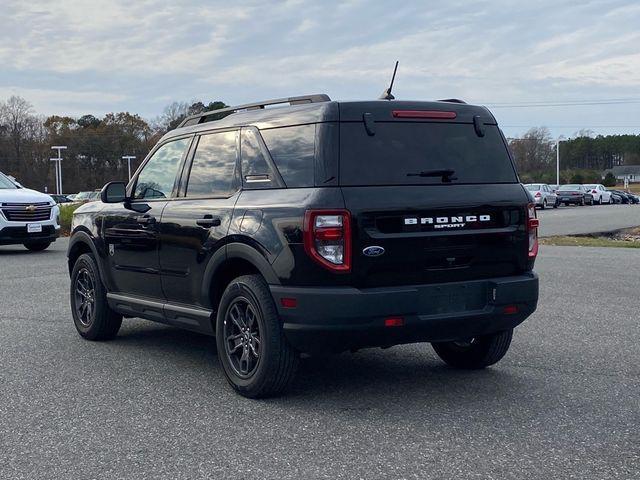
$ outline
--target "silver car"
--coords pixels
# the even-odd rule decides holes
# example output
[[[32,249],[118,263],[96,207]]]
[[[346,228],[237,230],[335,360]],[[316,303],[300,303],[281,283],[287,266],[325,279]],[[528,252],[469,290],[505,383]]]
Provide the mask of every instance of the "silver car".
[[[542,210],[549,206],[556,208],[559,206],[558,196],[554,192],[549,185],[545,184],[526,184],[525,186],[529,191],[534,199],[536,206],[539,206]]]

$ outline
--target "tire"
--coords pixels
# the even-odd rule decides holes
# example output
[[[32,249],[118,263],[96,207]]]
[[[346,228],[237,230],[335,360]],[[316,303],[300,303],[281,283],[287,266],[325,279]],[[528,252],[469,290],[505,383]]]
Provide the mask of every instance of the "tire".
[[[611,195],[609,198],[608,205],[614,204],[613,198]]]
[[[70,300],[72,313],[75,326],[78,332],[84,339],[97,341],[112,339],[117,335],[122,323],[122,316],[110,309],[106,297],[106,289],[101,281],[98,268],[94,258],[91,254],[82,254],[74,264],[71,277]]]
[[[277,395],[284,391],[293,378],[299,362],[298,352],[289,344],[283,332],[275,304],[265,281],[261,275],[247,275],[236,278],[228,285],[223,294],[219,305],[216,326],[216,343],[218,354],[226,379],[235,391],[248,398],[263,398]]]
[[[513,329],[508,330],[485,336],[473,338],[470,342],[453,342],[433,343],[432,345],[436,353],[445,363],[454,368],[467,369],[481,369],[496,363],[502,359],[508,350],[512,339]]]
[[[543,199],[543,204],[542,202],[541,208],[542,210],[546,209],[547,205],[547,200],[545,199]]]
[[[52,242],[48,241],[36,241],[34,242],[28,242],[23,244],[25,248],[29,249],[28,250],[36,252],[37,251],[41,251],[45,250],[50,246]]]
[[[555,204],[554,202],[553,208],[556,209],[560,206],[560,202],[556,199]]]
[[[579,205],[581,206],[585,206],[586,202],[584,198],[583,197],[580,201]]]

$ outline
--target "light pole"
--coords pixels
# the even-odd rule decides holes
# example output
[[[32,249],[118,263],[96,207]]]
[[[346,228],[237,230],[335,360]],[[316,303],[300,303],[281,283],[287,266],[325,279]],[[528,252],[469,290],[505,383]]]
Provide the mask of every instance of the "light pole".
[[[52,146],[51,149],[57,151],[58,156],[55,158],[50,158],[50,162],[51,161],[55,162],[56,172],[56,194],[62,194],[62,172],[61,163],[62,161],[61,150],[66,150],[68,146]]]
[[[559,187],[560,183],[560,144],[562,141],[566,141],[570,139],[561,138],[563,137],[561,135],[556,141],[556,183]]]
[[[121,157],[123,158],[121,159],[126,159],[128,163],[128,179],[131,180],[131,161],[132,159],[136,159],[136,156],[126,155]]]

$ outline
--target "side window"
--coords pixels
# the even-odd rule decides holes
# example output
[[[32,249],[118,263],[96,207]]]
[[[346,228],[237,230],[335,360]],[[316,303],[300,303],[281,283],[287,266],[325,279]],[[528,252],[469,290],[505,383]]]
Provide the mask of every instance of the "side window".
[[[284,127],[261,130],[261,134],[281,176],[288,188],[305,187],[314,187],[315,153],[315,124],[298,126]]]
[[[267,159],[261,143],[255,130],[251,128],[243,128],[241,134],[241,164],[243,187],[247,189],[258,189],[271,188],[279,186],[276,176]]]
[[[225,132],[202,135],[199,139],[191,167],[186,192],[186,197],[203,196],[229,196],[237,190],[236,179],[237,147],[237,139],[238,131]]]
[[[191,138],[185,138],[164,144],[153,155],[145,165],[137,178],[134,193],[134,199],[168,198],[172,192],[180,164],[185,151],[191,142]]]

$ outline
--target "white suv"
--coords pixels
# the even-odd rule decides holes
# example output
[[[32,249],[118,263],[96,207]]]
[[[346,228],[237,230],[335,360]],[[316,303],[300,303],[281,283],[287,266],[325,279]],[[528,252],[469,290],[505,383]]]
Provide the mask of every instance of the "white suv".
[[[31,251],[40,251],[46,249],[58,236],[60,231],[59,220],[59,208],[50,196],[36,191],[20,187],[5,175],[0,172],[0,245],[22,244]]]

